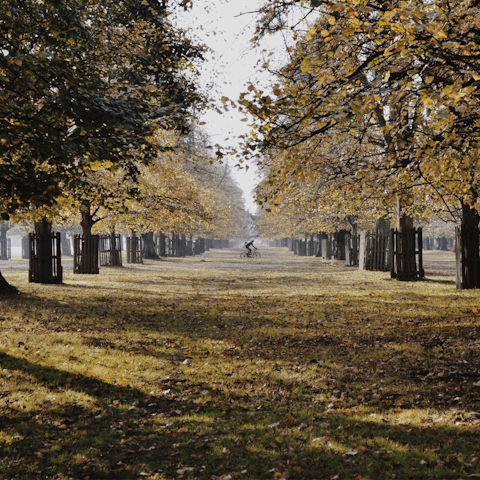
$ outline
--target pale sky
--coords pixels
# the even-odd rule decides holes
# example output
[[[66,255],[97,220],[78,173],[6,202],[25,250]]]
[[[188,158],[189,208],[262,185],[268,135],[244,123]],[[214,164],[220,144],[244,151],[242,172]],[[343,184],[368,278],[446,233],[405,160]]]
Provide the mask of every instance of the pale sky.
[[[253,49],[250,42],[255,28],[255,13],[248,13],[258,10],[259,0],[244,0],[240,1],[228,0],[195,0],[193,10],[183,13],[179,21],[184,22],[183,28],[190,27],[193,34],[212,49],[213,53],[208,55],[202,70],[202,88],[208,89],[209,93],[218,99],[218,104],[222,105],[220,99],[223,95],[236,102],[241,93],[246,91],[250,83],[265,85],[265,89],[275,80],[261,67],[270,50],[276,51],[273,60],[279,62],[278,58],[284,57],[286,49],[284,45],[274,45],[280,39],[270,39],[260,48]],[[240,121],[247,117],[233,108],[221,115],[214,112],[207,112],[200,120],[207,123],[202,127],[211,138],[212,143],[224,146],[236,146],[239,136],[249,132],[250,119],[246,122]],[[247,208],[253,213],[256,208],[251,194],[256,182],[255,168],[251,165],[248,171],[235,169],[235,177],[243,190]],[[238,159],[229,156],[229,165],[233,166],[238,163]]]

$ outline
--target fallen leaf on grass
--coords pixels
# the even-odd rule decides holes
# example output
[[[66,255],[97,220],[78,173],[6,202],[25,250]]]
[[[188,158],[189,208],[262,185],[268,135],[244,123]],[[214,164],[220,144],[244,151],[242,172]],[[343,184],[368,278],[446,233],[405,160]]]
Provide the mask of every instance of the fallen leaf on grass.
[[[280,422],[276,422],[274,423],[273,423],[267,426],[267,428],[274,428],[280,425]]]
[[[178,471],[176,472],[181,475],[186,474],[184,473],[194,471],[194,467],[185,467],[181,469],[176,470]]]

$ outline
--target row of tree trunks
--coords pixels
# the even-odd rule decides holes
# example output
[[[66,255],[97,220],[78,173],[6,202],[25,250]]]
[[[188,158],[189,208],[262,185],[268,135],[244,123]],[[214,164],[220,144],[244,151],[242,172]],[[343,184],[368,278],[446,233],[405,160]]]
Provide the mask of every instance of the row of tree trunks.
[[[216,248],[212,245],[218,244],[218,241],[202,238],[197,238],[194,240],[192,236],[187,238],[186,235],[183,235],[172,232],[172,234],[168,236],[162,233],[155,236],[153,240],[154,250],[157,256],[154,258],[165,257],[185,257],[195,255],[200,255],[212,248]]]
[[[213,239],[211,242],[211,248],[219,249],[223,249],[230,248],[229,240],[227,239],[220,239],[222,240]]]
[[[336,260],[345,260],[346,256],[346,237],[347,233],[344,229],[338,232],[328,234],[324,233],[315,234],[306,234],[303,239],[287,239],[288,248],[296,255],[301,256],[309,256],[324,257],[329,259],[333,256]]]
[[[423,237],[423,250],[436,250],[445,251],[454,250],[455,246],[455,239],[448,237],[439,237],[435,238],[431,237]]]
[[[287,238],[283,238],[279,239],[276,239],[271,242],[272,244],[269,246],[276,248],[283,248],[287,247],[288,249],[288,243],[289,239]]]

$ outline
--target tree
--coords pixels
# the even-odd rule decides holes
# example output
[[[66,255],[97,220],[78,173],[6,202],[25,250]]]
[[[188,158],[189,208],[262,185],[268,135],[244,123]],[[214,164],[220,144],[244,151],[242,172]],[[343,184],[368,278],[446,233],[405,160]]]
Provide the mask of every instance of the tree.
[[[134,181],[122,170],[113,171],[101,167],[85,175],[83,183],[73,192],[68,192],[57,205],[62,207],[56,214],[57,222],[71,223],[73,218],[81,224],[84,236],[112,230],[128,233],[134,231],[151,241],[150,250],[153,251],[153,232],[175,233],[191,236],[207,235],[213,238],[224,238],[230,236],[238,236],[242,226],[242,213],[244,209],[242,193],[231,176],[229,165],[218,165],[199,137],[194,126],[186,136],[174,131],[158,129],[151,141],[158,146],[158,156],[147,165],[138,165],[138,175]]]
[[[5,220],[18,209],[53,205],[62,192],[75,190],[86,174],[102,165],[113,168],[118,165],[133,179],[138,172],[138,165],[149,160],[156,152],[149,142],[152,130],[157,127],[186,129],[189,108],[202,100],[187,70],[202,57],[203,48],[192,44],[181,30],[176,29],[168,22],[169,2],[127,0],[123,2],[75,0],[66,4],[52,0],[37,2],[33,0],[6,0],[0,4],[0,194],[0,213]]]
[[[269,149],[290,150],[303,143],[342,142],[345,136],[355,138],[358,146],[355,155],[347,155],[339,162],[363,185],[380,185],[378,192],[396,193],[406,201],[406,213],[413,214],[412,191],[418,197],[436,196],[443,203],[459,203],[463,211],[462,230],[478,229],[478,168],[479,108],[477,90],[480,78],[480,52],[477,19],[480,12],[476,2],[396,2],[390,3],[358,1],[354,3],[324,1],[318,10],[318,20],[292,51],[291,63],[279,73],[281,81],[273,90],[273,95],[267,95],[250,86],[254,98],[241,97],[242,104],[259,119],[254,136],[261,140],[247,142],[247,152]],[[259,32],[284,28],[282,14],[301,2],[274,1],[266,7]],[[466,258],[472,259],[470,270],[478,263],[478,244],[464,245]],[[291,163],[297,168],[305,168],[305,163],[292,155]],[[469,274],[467,284],[480,287],[480,280]],[[289,168],[286,162],[280,173]]]

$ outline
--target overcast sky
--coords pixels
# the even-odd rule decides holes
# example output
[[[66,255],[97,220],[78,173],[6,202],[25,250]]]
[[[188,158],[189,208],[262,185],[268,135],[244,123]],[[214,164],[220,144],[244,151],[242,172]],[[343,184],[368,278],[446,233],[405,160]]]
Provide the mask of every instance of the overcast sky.
[[[179,17],[184,27],[192,27],[192,33],[213,50],[202,69],[202,87],[207,88],[210,94],[217,98],[221,106],[220,97],[225,96],[236,101],[241,93],[246,91],[250,83],[260,84],[267,86],[274,81],[261,67],[268,52],[274,49],[276,61],[284,55],[285,47],[279,38],[271,39],[260,48],[253,49],[250,40],[254,34],[256,17],[255,13],[248,13],[258,10],[259,0],[244,0],[240,1],[228,0],[194,0],[194,9]],[[209,135],[213,143],[225,146],[236,146],[239,136],[250,131],[249,122],[241,122],[246,116],[231,108],[230,111],[220,115],[214,112],[208,112],[200,119],[206,123],[203,127]],[[252,198],[252,191],[256,182],[255,168],[251,165],[248,171],[236,169],[235,177],[244,191],[247,208],[254,213],[256,207]],[[239,161],[230,157],[229,164],[233,167]]]

